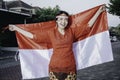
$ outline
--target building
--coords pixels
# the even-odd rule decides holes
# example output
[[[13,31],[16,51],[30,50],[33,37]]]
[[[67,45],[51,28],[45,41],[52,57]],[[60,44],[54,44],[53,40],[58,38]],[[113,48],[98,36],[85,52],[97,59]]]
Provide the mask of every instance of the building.
[[[27,14],[34,15],[35,13],[35,11],[33,7],[24,2],[20,0],[6,1],[1,0],[1,8],[4,9],[11,11],[13,11]]]
[[[35,15],[35,12],[32,6],[28,5],[29,4],[22,2],[24,1],[18,0],[10,1],[6,1],[0,0],[0,28],[6,25],[11,24],[19,24],[24,23],[26,18],[32,17],[32,15]]]
[[[26,3],[25,3],[22,1],[21,0],[7,1],[0,0],[0,30],[2,30],[2,28],[3,28],[10,24],[23,24],[27,22],[25,21],[30,19],[28,18],[31,18],[34,14],[35,16],[35,9],[31,6]],[[0,43],[2,43],[6,45],[7,46],[11,45],[10,46],[12,45],[10,44],[16,43],[15,39],[15,35],[12,34],[14,33],[11,33],[8,35],[12,37],[9,37],[7,40],[7,38],[3,40],[4,39],[1,39],[5,37],[0,36],[1,38],[0,39]],[[9,36],[4,36],[7,37]],[[8,44],[10,45],[7,45]]]

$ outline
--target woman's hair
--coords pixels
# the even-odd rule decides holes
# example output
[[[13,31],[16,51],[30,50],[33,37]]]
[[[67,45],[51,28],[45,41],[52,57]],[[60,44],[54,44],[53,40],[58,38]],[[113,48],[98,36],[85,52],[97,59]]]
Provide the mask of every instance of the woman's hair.
[[[64,11],[61,10],[57,12],[56,16],[63,14],[67,15],[65,16],[69,16],[69,14],[65,11]],[[57,20],[57,18],[54,19]]]
[[[56,16],[60,15],[61,14],[66,14],[64,15],[69,16],[69,14],[65,11],[60,10],[60,11],[57,12]]]

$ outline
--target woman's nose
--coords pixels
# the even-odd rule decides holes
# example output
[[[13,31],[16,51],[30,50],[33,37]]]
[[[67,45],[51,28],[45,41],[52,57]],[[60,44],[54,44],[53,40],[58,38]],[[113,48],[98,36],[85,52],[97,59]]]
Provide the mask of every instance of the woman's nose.
[[[63,19],[62,22],[65,23],[67,21]]]

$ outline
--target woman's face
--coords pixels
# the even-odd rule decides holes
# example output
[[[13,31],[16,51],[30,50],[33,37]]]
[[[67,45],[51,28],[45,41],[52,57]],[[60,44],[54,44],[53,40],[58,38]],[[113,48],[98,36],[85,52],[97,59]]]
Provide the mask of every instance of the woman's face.
[[[65,29],[68,24],[68,16],[67,16],[64,14],[56,16],[57,20],[56,19],[57,25],[58,27],[62,29]]]

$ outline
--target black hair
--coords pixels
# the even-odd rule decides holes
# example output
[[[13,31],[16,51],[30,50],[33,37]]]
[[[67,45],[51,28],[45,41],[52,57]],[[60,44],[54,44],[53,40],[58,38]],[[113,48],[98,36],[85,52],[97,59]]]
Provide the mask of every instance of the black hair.
[[[69,13],[65,11],[60,10],[60,12],[59,10],[56,14],[56,16],[63,14],[66,14],[64,15],[69,16]],[[57,20],[57,18],[54,19]]]
[[[60,10],[60,11],[57,12],[56,16],[60,15],[61,14],[66,14],[64,15],[69,16],[68,12]]]

